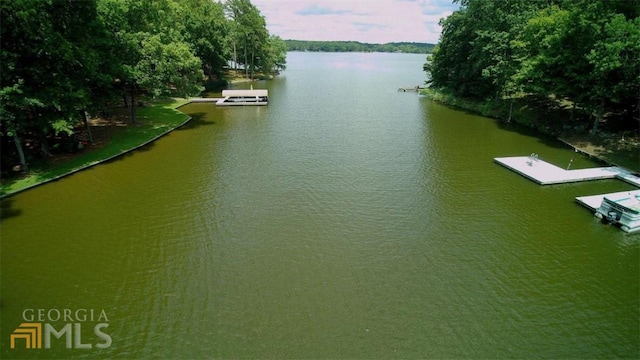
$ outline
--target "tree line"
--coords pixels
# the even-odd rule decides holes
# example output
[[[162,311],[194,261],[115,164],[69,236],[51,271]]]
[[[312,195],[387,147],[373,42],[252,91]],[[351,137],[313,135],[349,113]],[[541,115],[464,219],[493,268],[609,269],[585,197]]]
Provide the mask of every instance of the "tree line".
[[[430,87],[457,97],[480,100],[501,99],[512,100],[518,96],[533,95],[551,99],[572,108],[571,117],[579,113],[588,123],[592,133],[596,133],[600,123],[610,115],[623,120],[627,128],[637,128],[640,117],[638,112],[640,108],[640,9],[638,1],[616,0],[508,0],[502,1],[454,0],[461,5],[460,9],[441,21],[442,31],[440,41],[424,67],[430,78]]]
[[[296,40],[285,40],[288,51],[334,52],[390,52],[413,53],[429,54],[435,45],[426,43],[404,42],[396,42],[381,44],[372,44],[353,41],[318,41]]]
[[[71,135],[79,124],[83,123],[88,131],[87,114],[100,114],[113,99],[121,99],[130,110],[131,122],[136,123],[136,107],[142,94],[150,97],[195,95],[202,91],[205,81],[219,80],[231,63],[235,69],[241,67],[247,77],[253,77],[254,72],[273,73],[286,68],[286,47],[283,40],[267,31],[264,18],[250,0],[227,0],[223,3],[210,0],[93,0],[71,1],[47,0],[15,0],[0,2],[0,41],[0,132],[3,166],[19,160],[23,171],[28,168],[24,142],[28,137],[30,149],[37,142],[40,154],[49,155],[48,137],[60,135]]]

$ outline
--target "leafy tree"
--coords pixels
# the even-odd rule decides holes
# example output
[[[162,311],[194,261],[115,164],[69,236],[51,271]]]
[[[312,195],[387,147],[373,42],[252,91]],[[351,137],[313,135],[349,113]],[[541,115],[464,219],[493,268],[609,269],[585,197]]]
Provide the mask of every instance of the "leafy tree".
[[[268,41],[269,55],[267,69],[271,72],[278,72],[282,70],[286,69],[286,61],[287,45],[279,36],[275,35],[270,35]]]
[[[594,120],[591,132],[596,132],[605,112],[614,110],[618,107],[625,108],[630,122],[639,92],[640,71],[637,59],[640,58],[638,35],[640,30],[638,14],[617,1],[605,2],[582,1],[564,3],[563,7],[556,5],[543,9],[530,19],[520,37],[523,41],[526,57],[518,75],[520,81],[527,90],[538,93],[568,99],[578,106],[584,107]],[[620,9],[626,9],[627,13],[618,13]]]
[[[43,152],[48,155],[46,136],[50,133],[71,133],[81,111],[93,104],[92,92],[108,86],[100,74],[102,63],[102,45],[107,35],[97,18],[96,1],[68,2],[46,0],[1,2],[0,7],[2,48],[1,75],[1,104],[3,135],[13,136],[22,166],[26,169],[26,159],[20,136],[28,132],[38,138]]]
[[[197,93],[204,76],[201,69],[201,61],[191,52],[191,48],[183,39],[186,32],[181,15],[183,8],[169,0],[100,0],[100,8],[104,21],[115,35],[116,42],[114,47],[121,56],[118,80],[122,85],[126,100],[127,90],[130,99],[127,103],[130,108],[132,122],[136,123],[136,110],[139,93],[142,89],[148,90],[154,95],[179,94],[183,95]]]
[[[185,0],[181,1],[175,1],[175,5],[182,9],[173,13],[180,14],[180,18],[175,21],[184,24],[184,41],[188,43],[194,51],[194,53],[202,62],[204,72],[208,75],[210,79],[215,76],[220,76],[221,71],[227,65],[227,60],[230,56],[230,50],[227,43],[227,39],[229,35],[229,27],[221,4],[208,0]]]
[[[632,111],[637,108],[640,96],[640,18],[635,11],[635,18],[627,18],[624,14],[610,8],[618,4],[612,4],[602,4],[602,7],[597,4],[588,4],[587,10],[594,12],[591,20],[598,25],[592,27],[597,29],[593,43],[585,57],[591,71],[586,78],[591,83],[586,92],[587,107],[595,115],[592,129],[592,133],[596,133],[605,112],[615,111],[615,107],[622,107]],[[603,20],[602,11],[606,14]],[[632,117],[628,116],[629,121],[632,121]]]
[[[115,55],[113,61],[117,67],[113,70],[114,82],[120,85],[125,105],[130,108],[132,123],[136,123],[136,98],[139,85],[136,78],[140,73],[136,73],[135,68],[142,56],[141,47],[144,40],[154,32],[153,4],[148,0],[137,1],[133,0],[100,0],[98,10],[103,22],[113,35],[114,41],[112,45]]]
[[[460,10],[456,11],[446,18],[441,20],[442,32],[439,44],[437,44],[424,67],[425,71],[429,73],[431,86],[444,89],[460,96],[484,96],[476,90],[482,79],[481,74],[474,71],[473,65],[469,61],[473,47],[469,39],[474,38],[473,20],[468,14],[468,10],[463,6]]]
[[[93,0],[73,1],[51,0],[14,0],[0,2],[0,55],[0,136],[3,141],[14,143],[23,170],[27,168],[28,152],[22,147],[28,135],[30,144],[39,143],[43,152],[48,153],[46,137],[60,133],[70,134],[81,119],[89,131],[87,114],[103,108],[105,100],[119,93],[130,108],[132,122],[136,123],[136,108],[140,94],[145,93],[154,96],[174,95],[187,96],[201,91],[205,72],[211,79],[221,74],[230,56],[230,43],[238,43],[244,52],[244,65],[247,70],[278,71],[286,66],[286,48],[278,37],[269,36],[264,19],[249,0],[230,0],[226,6],[234,21],[226,20],[222,3],[209,0]]]
[[[148,89],[154,96],[169,95],[176,95],[185,97],[202,91],[201,85],[203,77],[200,59],[194,56],[186,43],[179,42],[166,44],[162,42],[160,35],[153,35],[141,41],[141,57],[135,66],[133,74],[139,86]]]
[[[640,25],[640,7],[623,0],[550,0],[530,2],[523,0],[488,1],[476,0],[462,0],[460,9],[441,22],[443,29],[440,42],[424,68],[430,75],[431,86],[451,93],[456,96],[486,100],[492,95],[497,100],[504,98],[513,99],[515,92],[525,92],[568,101],[586,110],[594,120],[592,130],[594,134],[605,114],[620,113],[631,122],[638,109],[640,89]]]
[[[226,12],[235,24],[232,34],[232,40],[234,48],[239,48],[243,49],[243,60],[239,61],[244,65],[245,71],[245,76],[249,78],[249,70],[251,73],[251,77],[253,77],[253,73],[256,68],[256,64],[260,64],[264,66],[268,56],[266,49],[268,40],[268,32],[266,28],[266,23],[259,10],[248,0],[228,0],[225,5]]]

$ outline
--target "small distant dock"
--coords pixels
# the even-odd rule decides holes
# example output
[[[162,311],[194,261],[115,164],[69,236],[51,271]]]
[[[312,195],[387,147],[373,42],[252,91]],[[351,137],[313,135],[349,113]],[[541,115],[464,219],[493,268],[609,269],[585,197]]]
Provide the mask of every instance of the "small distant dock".
[[[625,169],[618,167],[606,167],[566,170],[540,159],[534,154],[529,156],[509,157],[494,158],[494,161],[499,164],[510,169],[515,172],[541,185],[546,185],[604,179],[613,179],[617,178],[640,187],[640,179]]]
[[[398,92],[417,92],[420,90],[424,89],[424,87],[420,87],[418,84],[418,86],[412,87],[400,87],[398,90]]]

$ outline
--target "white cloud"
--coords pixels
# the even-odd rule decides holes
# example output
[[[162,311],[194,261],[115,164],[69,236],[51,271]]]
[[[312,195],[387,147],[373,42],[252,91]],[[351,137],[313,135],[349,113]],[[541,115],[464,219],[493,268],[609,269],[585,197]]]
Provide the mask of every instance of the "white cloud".
[[[447,16],[459,7],[448,0],[252,0],[253,4],[259,9],[265,18],[270,32],[285,39],[312,40],[350,40],[371,43],[381,43],[405,41],[434,43],[438,41],[441,29],[438,23],[440,19]]]

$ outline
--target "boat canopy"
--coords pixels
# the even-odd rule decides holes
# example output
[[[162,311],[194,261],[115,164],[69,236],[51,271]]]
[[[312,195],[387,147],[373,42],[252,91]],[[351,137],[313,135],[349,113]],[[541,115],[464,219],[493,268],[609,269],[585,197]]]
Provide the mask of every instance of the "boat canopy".
[[[223,90],[222,92],[222,96],[225,97],[267,97],[268,95],[268,90],[264,89],[259,89],[257,90]]]

